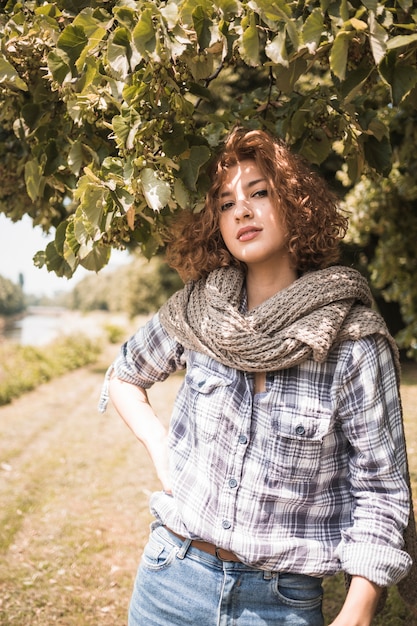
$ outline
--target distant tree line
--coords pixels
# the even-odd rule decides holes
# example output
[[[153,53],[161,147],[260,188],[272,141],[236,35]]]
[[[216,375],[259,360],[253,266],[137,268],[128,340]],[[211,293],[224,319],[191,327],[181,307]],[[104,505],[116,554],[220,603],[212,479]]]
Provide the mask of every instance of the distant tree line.
[[[94,275],[90,275],[80,281],[69,294],[65,294],[65,304],[70,308],[86,311],[99,310],[114,312],[121,311],[125,312],[131,317],[156,311],[171,294],[182,286],[181,279],[165,262],[160,256],[153,257],[149,262],[142,256],[133,257],[132,262],[115,270]]]
[[[21,282],[20,284],[15,284],[10,280],[0,275],[0,315],[7,316],[17,314],[25,310],[26,305]]]

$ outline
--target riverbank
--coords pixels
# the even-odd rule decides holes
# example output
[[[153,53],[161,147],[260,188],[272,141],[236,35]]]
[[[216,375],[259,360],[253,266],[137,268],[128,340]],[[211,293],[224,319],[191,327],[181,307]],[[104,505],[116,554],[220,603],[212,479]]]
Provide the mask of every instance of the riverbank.
[[[41,384],[65,373],[96,361],[100,353],[107,343],[117,342],[119,345],[131,332],[131,325],[127,323],[125,315],[111,315],[103,312],[83,314],[77,311],[68,311],[62,310],[51,315],[37,314],[26,316],[18,322],[20,332],[19,341],[3,340],[0,344],[0,405],[4,405]]]
[[[26,313],[25,312],[17,314],[8,316],[4,316],[0,315],[0,340],[2,340],[5,331],[8,327],[13,326],[13,324],[20,320],[24,317]]]

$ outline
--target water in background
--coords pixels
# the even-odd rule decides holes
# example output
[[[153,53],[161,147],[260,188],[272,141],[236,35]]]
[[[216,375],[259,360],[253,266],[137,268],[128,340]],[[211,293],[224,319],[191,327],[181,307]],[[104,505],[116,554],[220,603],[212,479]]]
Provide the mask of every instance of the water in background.
[[[66,322],[65,309],[50,307],[30,307],[27,315],[20,319],[14,321],[4,329],[2,336],[7,339],[23,345],[44,345],[57,338],[59,334],[65,331]]]

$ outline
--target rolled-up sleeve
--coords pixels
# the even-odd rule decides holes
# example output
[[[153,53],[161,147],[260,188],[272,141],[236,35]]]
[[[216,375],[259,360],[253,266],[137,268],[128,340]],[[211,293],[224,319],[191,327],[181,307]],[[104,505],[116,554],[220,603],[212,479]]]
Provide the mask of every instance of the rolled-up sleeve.
[[[183,347],[172,337],[166,331],[160,323],[158,314],[155,314],[147,324],[142,327],[121,347],[119,355],[107,370],[100,397],[99,406],[99,412],[105,412],[108,402],[108,385],[111,374],[129,383],[147,389],[156,382],[164,381],[171,373],[185,368],[185,356]]]
[[[410,496],[406,480],[406,455],[399,392],[389,344],[384,338],[374,336],[355,342],[345,369],[339,408],[342,429],[349,443],[349,455],[350,487],[353,500],[352,525],[342,531],[342,539],[336,551],[343,570],[352,575],[362,576],[381,586],[395,584],[405,576],[411,565],[411,559],[403,549],[403,531],[408,523]]]

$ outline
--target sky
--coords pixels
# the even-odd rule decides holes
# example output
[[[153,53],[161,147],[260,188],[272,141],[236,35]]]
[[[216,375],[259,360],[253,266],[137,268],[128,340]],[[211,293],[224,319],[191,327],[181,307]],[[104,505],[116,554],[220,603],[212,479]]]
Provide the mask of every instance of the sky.
[[[26,215],[20,222],[14,223],[3,214],[0,214],[0,275],[11,280],[17,284],[19,280],[19,273],[23,274],[24,280],[24,289],[27,294],[52,296],[59,292],[71,290],[80,279],[92,273],[79,267],[71,279],[56,276],[53,272],[48,272],[44,267],[40,269],[33,264],[33,256],[40,250],[44,250],[47,244],[53,239],[53,235],[46,236],[40,227],[33,227],[31,219]],[[128,261],[128,256],[126,252],[112,251],[111,260],[108,267],[115,267]]]

